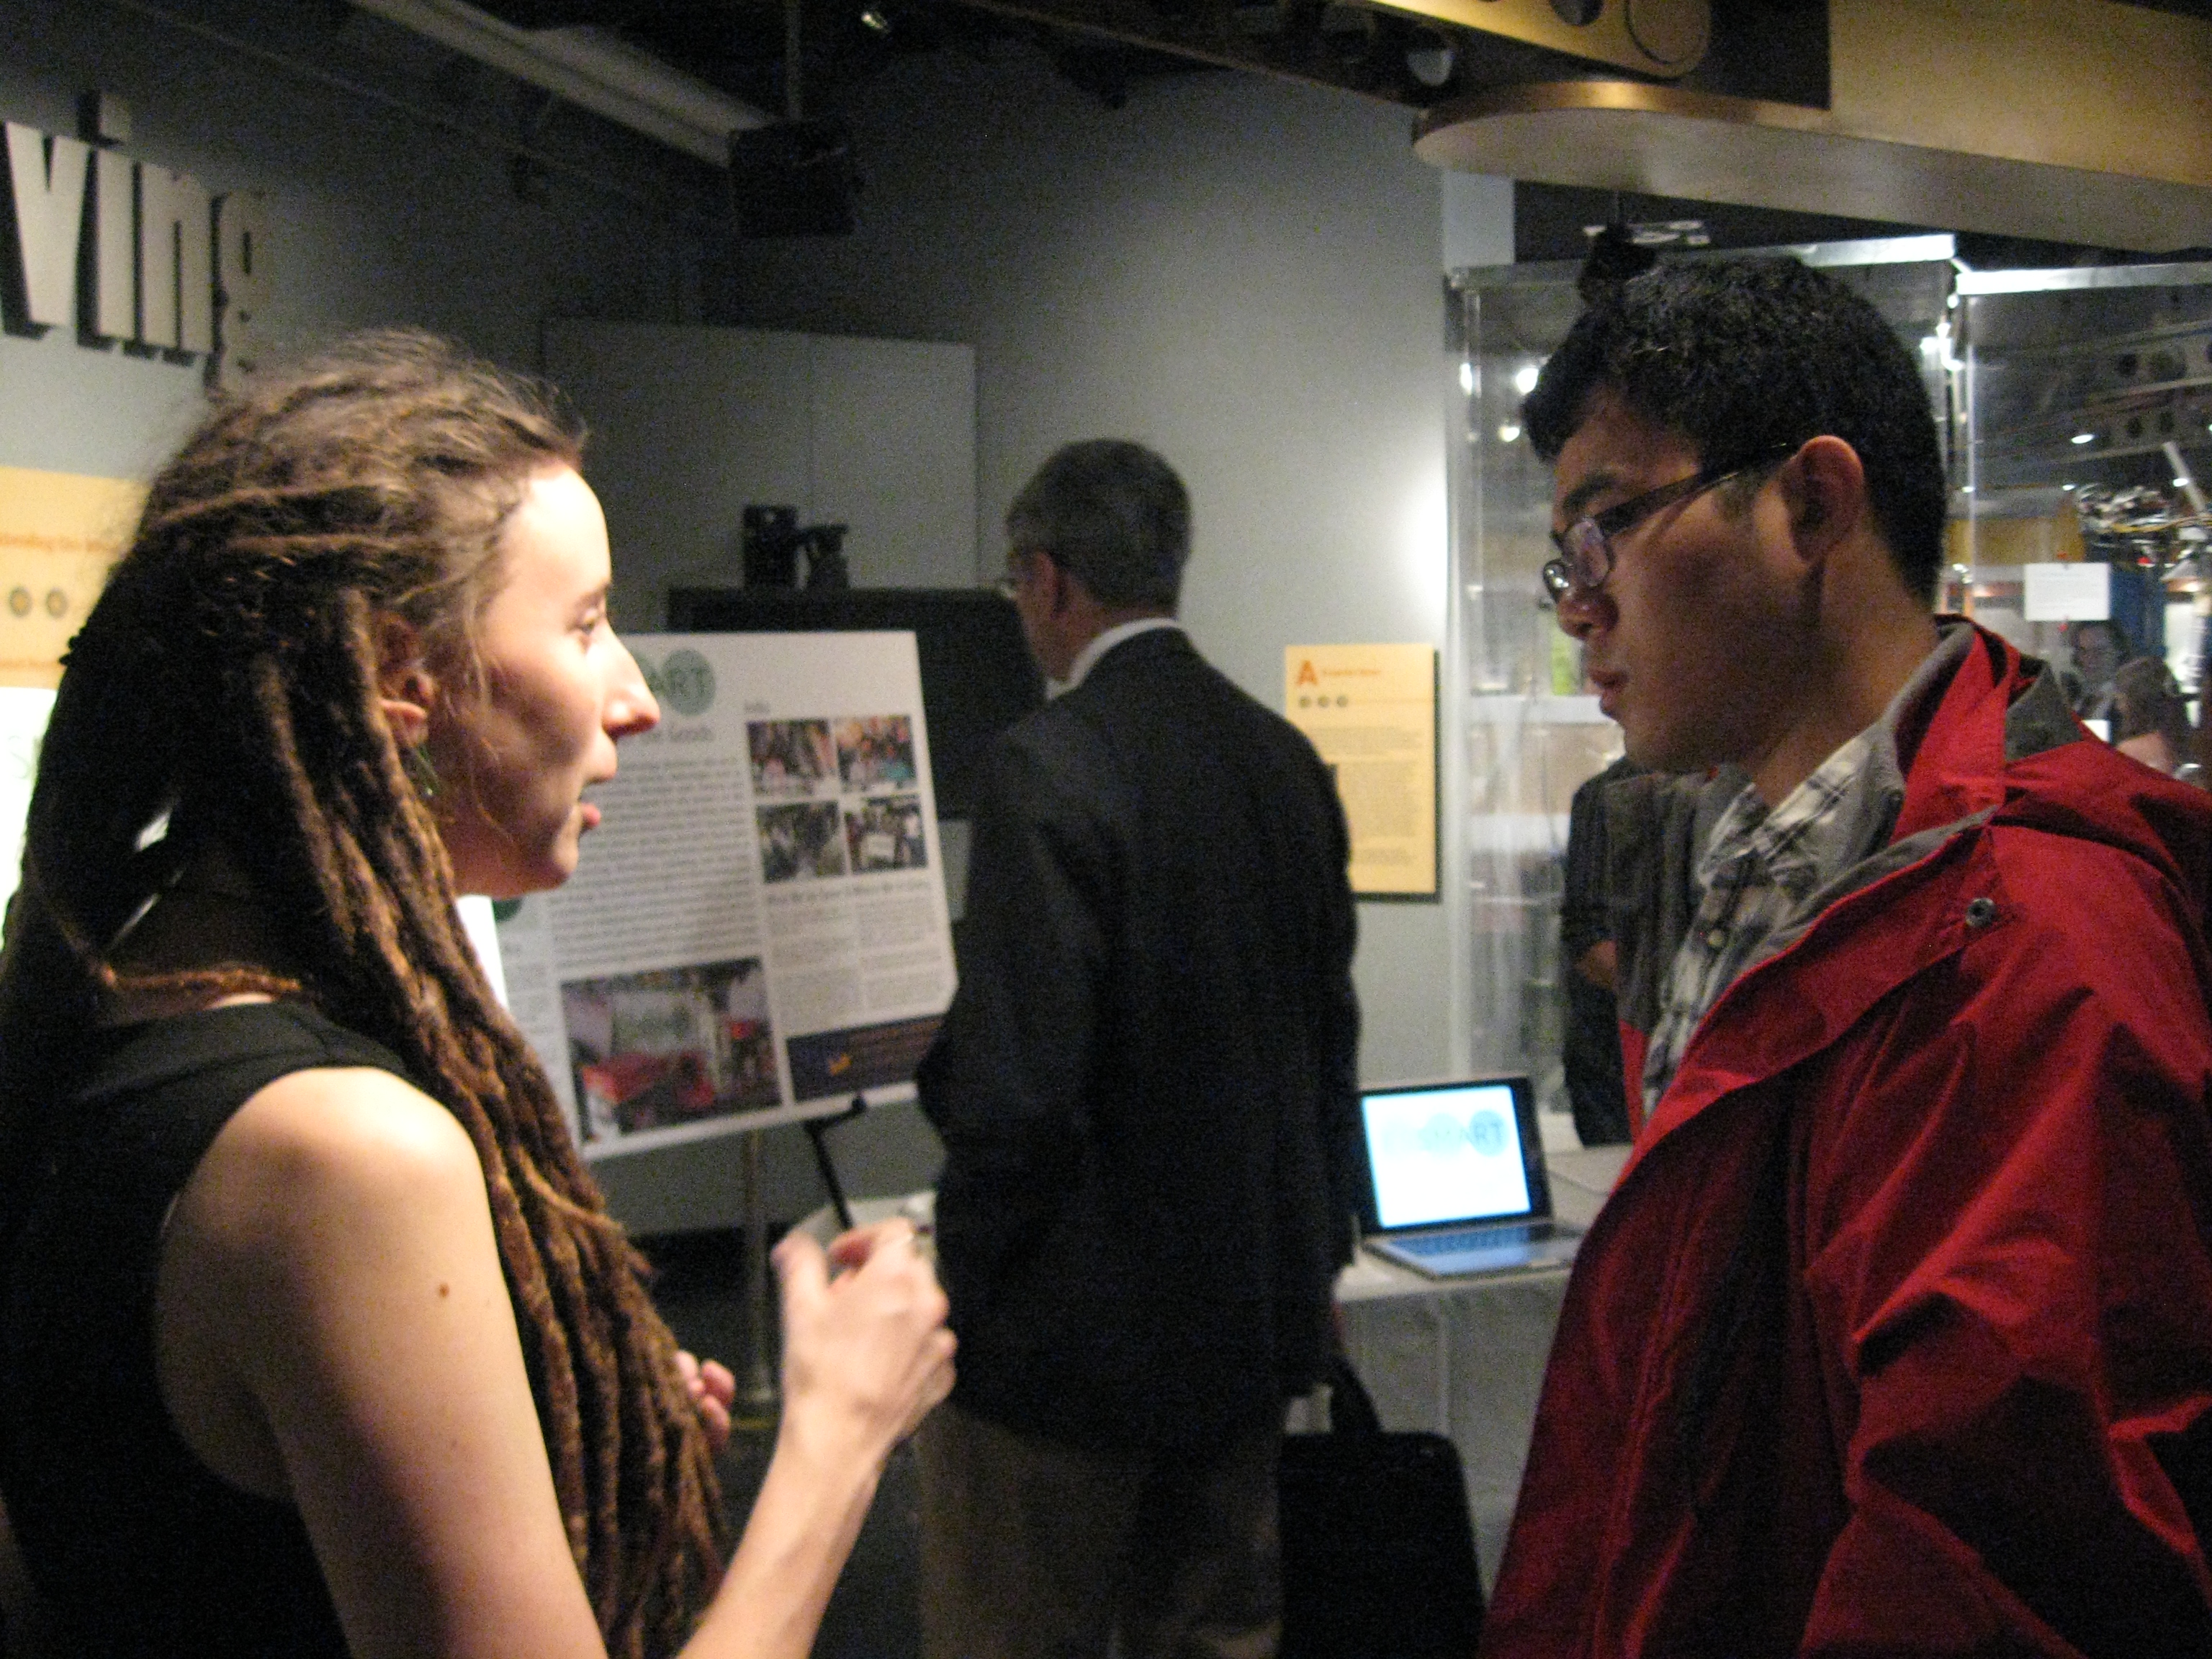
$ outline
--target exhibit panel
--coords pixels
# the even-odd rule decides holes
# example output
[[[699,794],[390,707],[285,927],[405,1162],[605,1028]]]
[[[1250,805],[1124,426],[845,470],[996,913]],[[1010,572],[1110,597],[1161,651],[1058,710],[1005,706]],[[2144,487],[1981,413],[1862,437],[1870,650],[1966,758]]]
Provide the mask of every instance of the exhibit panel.
[[[921,678],[910,634],[637,635],[629,641],[663,709],[660,725],[629,740],[621,771],[593,795],[604,815],[570,881],[556,891],[502,903],[501,943],[513,1012],[553,1079],[586,1158],[597,1159],[911,1098],[914,1073],[954,988],[953,962]]]

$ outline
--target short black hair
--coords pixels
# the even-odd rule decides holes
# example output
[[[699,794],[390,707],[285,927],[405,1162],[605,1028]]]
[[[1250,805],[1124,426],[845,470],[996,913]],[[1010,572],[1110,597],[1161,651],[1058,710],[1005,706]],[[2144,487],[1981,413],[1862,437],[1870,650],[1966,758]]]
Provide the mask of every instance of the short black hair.
[[[1523,423],[1538,455],[1550,463],[1589,416],[1593,397],[1611,391],[1638,415],[1691,440],[1706,466],[1791,450],[1816,435],[1834,434],[1859,453],[1874,519],[1909,590],[1932,601],[1942,562],[1948,494],[1940,442],[1926,390],[1911,352],[1871,303],[1839,279],[1785,258],[1669,264],[1602,291],[1547,361],[1523,407]]]
[[[1049,457],[1018,494],[1006,515],[1007,534],[1014,551],[1040,551],[1078,578],[1096,599],[1110,605],[1175,608],[1189,549],[1191,514],[1188,491],[1172,468],[1157,453],[1126,440],[1100,439],[1066,445]]]

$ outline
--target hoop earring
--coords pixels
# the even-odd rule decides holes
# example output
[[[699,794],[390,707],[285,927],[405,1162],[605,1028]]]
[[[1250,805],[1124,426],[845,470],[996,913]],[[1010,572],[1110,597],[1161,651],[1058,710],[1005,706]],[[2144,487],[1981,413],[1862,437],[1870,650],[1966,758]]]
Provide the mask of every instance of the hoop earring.
[[[402,749],[403,766],[410,784],[421,800],[427,804],[435,801],[438,794],[439,780],[427,743],[419,742]]]

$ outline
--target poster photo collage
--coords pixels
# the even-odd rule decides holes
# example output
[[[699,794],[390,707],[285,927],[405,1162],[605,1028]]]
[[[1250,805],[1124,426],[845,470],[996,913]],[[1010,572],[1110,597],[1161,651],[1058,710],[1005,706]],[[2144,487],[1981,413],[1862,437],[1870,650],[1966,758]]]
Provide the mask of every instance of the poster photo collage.
[[[750,722],[746,728],[755,807],[763,883],[768,885],[926,868],[927,844],[911,719],[897,714],[838,719],[799,719]]]

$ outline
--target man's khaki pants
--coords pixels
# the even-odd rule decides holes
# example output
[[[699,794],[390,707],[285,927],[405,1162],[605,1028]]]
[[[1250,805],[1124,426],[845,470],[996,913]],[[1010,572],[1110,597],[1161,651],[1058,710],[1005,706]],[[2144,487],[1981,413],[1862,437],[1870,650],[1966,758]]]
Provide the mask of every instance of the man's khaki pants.
[[[1017,1432],[945,1403],[930,1415],[915,1439],[921,1492],[921,1557],[923,1659],[1272,1659],[1279,1646],[1281,1602],[1276,1494],[1281,1433],[1279,1419],[1202,1446],[1169,1452],[1087,1450]]]

